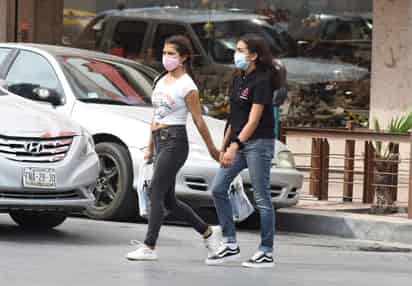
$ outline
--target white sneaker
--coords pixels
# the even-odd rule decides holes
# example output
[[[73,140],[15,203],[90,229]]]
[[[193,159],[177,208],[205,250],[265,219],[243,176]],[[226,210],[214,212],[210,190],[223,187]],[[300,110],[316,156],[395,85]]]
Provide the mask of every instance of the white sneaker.
[[[126,257],[128,260],[139,261],[154,261],[158,259],[157,254],[155,250],[150,248],[144,244],[143,243],[139,243],[139,245],[137,249],[127,254]],[[136,244],[134,241],[131,243]]]
[[[208,251],[208,257],[210,257],[216,253],[219,248],[221,244],[222,238],[222,231],[220,226],[213,226],[211,227],[212,233],[207,239],[204,239],[204,244]]]

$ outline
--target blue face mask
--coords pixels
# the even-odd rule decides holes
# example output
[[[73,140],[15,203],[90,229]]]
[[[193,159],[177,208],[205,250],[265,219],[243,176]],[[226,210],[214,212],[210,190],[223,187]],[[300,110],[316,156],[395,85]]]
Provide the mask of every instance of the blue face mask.
[[[234,57],[234,62],[236,67],[241,70],[246,71],[248,68],[250,64],[249,59],[248,61],[247,57],[245,53],[238,52],[235,52]]]

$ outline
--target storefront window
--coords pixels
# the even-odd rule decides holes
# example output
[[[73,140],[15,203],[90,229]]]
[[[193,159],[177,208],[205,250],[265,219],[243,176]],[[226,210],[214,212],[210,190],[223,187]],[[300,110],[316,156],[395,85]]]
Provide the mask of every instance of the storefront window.
[[[178,34],[184,34],[190,39],[195,51],[194,64],[203,103],[207,105],[213,116],[224,119],[228,104],[227,92],[233,70],[233,56],[237,39],[247,33],[254,33],[263,37],[269,45],[273,54],[284,63],[288,71],[288,101],[281,107],[283,124],[293,126],[332,127],[343,127],[350,120],[362,125],[368,125],[372,36],[372,0],[359,1],[353,0],[262,0],[258,1],[240,0],[216,0],[124,1],[126,7],[117,7],[115,1],[99,0],[93,2],[99,25],[89,25],[89,32],[94,42],[85,46],[105,52],[109,52],[110,41],[121,39],[119,46],[128,46],[134,53],[132,58],[119,52],[119,56],[128,57],[161,71],[161,52],[164,41],[167,37]],[[66,0],[75,9],[81,9],[82,1]],[[115,23],[145,23],[137,27],[127,24],[121,30]]]

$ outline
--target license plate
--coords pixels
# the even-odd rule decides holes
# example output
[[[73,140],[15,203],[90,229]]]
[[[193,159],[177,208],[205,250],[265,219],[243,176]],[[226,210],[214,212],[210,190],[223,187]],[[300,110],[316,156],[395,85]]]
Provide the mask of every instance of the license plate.
[[[23,173],[23,186],[27,188],[36,188],[55,189],[56,187],[56,173],[54,169],[48,168],[24,168]]]

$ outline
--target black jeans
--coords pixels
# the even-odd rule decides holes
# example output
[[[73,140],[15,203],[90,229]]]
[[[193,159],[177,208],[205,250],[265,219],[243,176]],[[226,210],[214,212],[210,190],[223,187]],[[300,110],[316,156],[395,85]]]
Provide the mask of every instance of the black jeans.
[[[186,204],[176,199],[175,190],[176,175],[187,159],[189,149],[186,128],[184,125],[180,126],[172,126],[154,131],[153,135],[155,151],[154,164],[154,171],[149,192],[151,204],[149,219],[148,229],[144,243],[150,247],[154,247],[158,238],[159,232],[164,219],[165,211],[166,210],[178,218],[192,225],[196,231],[202,234],[207,231],[208,225]]]

